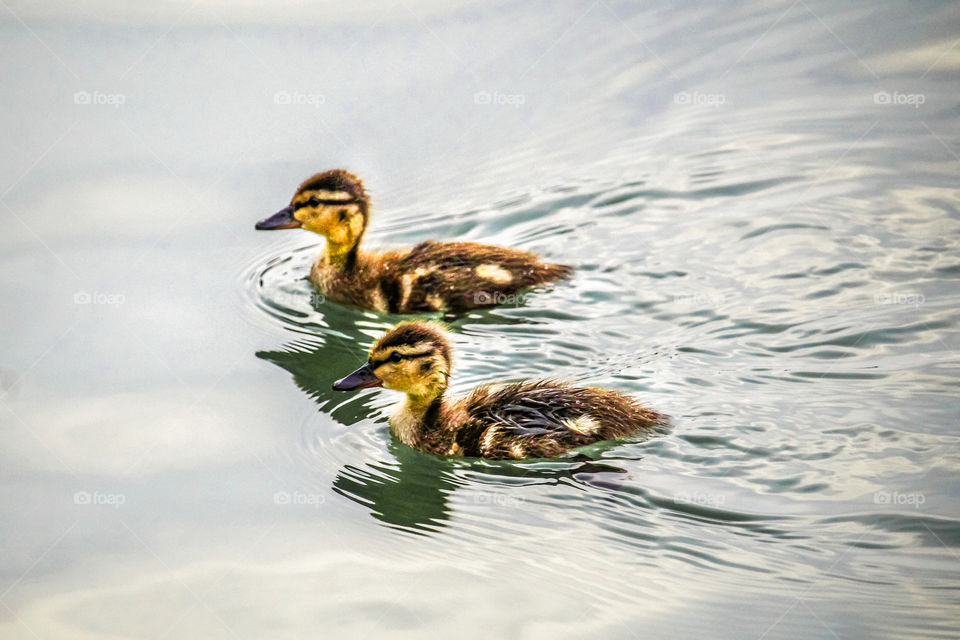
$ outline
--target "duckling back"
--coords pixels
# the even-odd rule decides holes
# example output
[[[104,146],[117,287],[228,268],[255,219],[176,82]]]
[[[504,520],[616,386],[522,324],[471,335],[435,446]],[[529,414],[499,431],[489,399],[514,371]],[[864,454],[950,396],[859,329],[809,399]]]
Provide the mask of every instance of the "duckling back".
[[[458,403],[452,412],[462,424],[457,431],[456,441],[463,455],[513,459],[555,457],[575,448],[602,441],[637,435],[647,430],[664,426],[667,420],[665,416],[643,406],[630,397],[615,391],[593,387],[581,388],[558,382],[543,381],[517,383],[498,388],[482,387]]]
[[[384,265],[385,273],[382,279],[382,291],[389,311],[397,313],[407,313],[431,311],[457,311],[517,302],[516,295],[520,292],[534,286],[569,277],[573,271],[572,267],[545,262],[535,254],[517,249],[467,242],[441,242],[427,241],[417,245],[408,252],[399,252],[389,256]]]

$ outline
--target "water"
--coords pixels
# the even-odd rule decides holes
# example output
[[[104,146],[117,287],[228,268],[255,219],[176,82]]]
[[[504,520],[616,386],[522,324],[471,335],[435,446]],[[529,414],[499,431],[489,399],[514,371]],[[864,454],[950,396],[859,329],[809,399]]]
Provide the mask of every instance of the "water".
[[[5,78],[3,180],[0,490],[3,496],[0,634],[3,638],[174,637],[586,637],[955,637],[960,616],[960,449],[958,445],[960,54],[957,4],[740,3],[706,7],[600,3],[325,7],[178,5],[142,9],[105,1],[88,5],[10,3],[0,24]],[[312,172],[338,165],[358,172],[376,196],[370,246],[406,246],[428,237],[476,240],[525,248],[579,267],[574,281],[536,292],[520,306],[473,313],[455,321],[455,392],[502,379],[552,376],[622,389],[673,417],[672,432],[647,440],[592,448],[593,461],[502,462],[436,459],[392,442],[384,418],[396,397],[385,390],[334,395],[329,383],[360,364],[371,341],[398,318],[348,309],[313,298],[305,277],[320,240],[304,232],[255,233],[253,223],[286,203],[297,183]]]

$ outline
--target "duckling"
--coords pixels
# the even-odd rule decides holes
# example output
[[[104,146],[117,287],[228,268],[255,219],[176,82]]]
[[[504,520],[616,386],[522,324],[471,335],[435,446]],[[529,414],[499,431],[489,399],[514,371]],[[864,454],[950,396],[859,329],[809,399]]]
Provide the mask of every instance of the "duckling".
[[[451,401],[445,399],[451,368],[452,348],[442,325],[433,322],[413,321],[399,324],[373,344],[366,364],[333,384],[333,389],[345,391],[380,386],[403,392],[407,395],[390,419],[390,431],[405,444],[425,452],[446,456],[466,456],[502,459],[549,458],[591,443],[635,435],[667,424],[667,417],[616,391],[595,387],[582,388],[555,381],[527,381],[497,386],[481,386],[462,399]]]
[[[397,313],[415,313],[436,311],[455,312],[500,304],[523,289],[568,277],[572,274],[572,267],[544,262],[535,254],[517,249],[467,242],[445,242],[425,241],[411,248],[376,253],[361,251],[360,244],[370,216],[370,200],[360,179],[349,171],[334,169],[313,176],[300,185],[288,206],[256,224],[258,230],[304,228],[326,237],[326,247],[310,270],[311,283],[330,299],[369,310]]]

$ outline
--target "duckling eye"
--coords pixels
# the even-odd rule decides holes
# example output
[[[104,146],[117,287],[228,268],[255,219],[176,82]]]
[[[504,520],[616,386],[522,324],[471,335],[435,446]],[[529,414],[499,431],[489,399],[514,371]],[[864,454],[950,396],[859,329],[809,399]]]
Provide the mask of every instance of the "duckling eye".
[[[398,352],[394,351],[388,358],[388,362],[397,363],[403,360],[403,356]]]
[[[309,199],[307,203],[309,206],[314,207],[318,206],[320,204],[320,200],[316,197],[314,196]]]

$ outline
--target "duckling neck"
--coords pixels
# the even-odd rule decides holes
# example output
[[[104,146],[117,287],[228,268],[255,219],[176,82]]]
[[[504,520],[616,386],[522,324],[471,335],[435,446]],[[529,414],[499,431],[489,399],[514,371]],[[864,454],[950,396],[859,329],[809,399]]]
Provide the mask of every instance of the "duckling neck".
[[[351,269],[356,265],[359,242],[351,244],[341,244],[335,243],[328,239],[324,253],[325,261],[330,265],[342,270],[347,270]]]
[[[423,434],[438,424],[443,403],[443,392],[427,396],[420,396],[408,394],[390,420],[391,431],[406,445],[417,448],[421,443]]]

